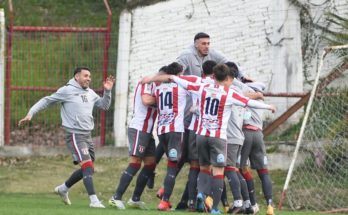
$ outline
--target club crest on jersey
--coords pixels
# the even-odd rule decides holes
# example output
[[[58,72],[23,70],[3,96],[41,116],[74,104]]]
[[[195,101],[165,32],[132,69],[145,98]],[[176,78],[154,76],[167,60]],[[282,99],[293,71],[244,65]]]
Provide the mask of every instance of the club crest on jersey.
[[[222,154],[218,154],[217,159],[217,163],[224,163],[225,161],[225,156]]]
[[[177,158],[177,150],[175,149],[171,149],[169,152],[168,156],[171,158]]]
[[[151,85],[147,84],[146,85],[146,91],[150,92],[151,90]]]
[[[138,147],[139,152],[142,153],[145,151],[145,147],[140,145]]]

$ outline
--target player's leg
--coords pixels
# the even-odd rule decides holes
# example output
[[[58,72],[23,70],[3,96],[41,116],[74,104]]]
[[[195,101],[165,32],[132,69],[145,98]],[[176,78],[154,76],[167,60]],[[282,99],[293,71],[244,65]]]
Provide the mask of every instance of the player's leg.
[[[183,133],[177,132],[170,132],[172,133],[162,134],[164,135],[159,135],[159,139],[165,143],[163,144],[168,146],[166,151],[168,159],[167,168],[167,173],[164,180],[164,191],[162,199],[158,207],[159,210],[169,210],[170,208],[170,204],[169,200],[173,190],[178,169],[177,166],[178,160],[180,160],[181,156],[181,150],[183,142]]]
[[[149,177],[153,173],[156,166],[155,159],[155,141],[152,135],[153,134],[148,134],[146,133],[142,135],[141,139],[142,139],[139,144],[138,149],[136,153],[138,157],[141,157],[144,163],[144,165],[137,178],[136,184],[132,197],[128,202],[127,204],[132,207],[143,209],[146,209],[145,204],[144,202],[140,201],[140,198],[143,192]]]
[[[267,166],[267,159],[265,147],[263,140],[263,135],[261,130],[254,132],[255,142],[254,153],[252,153],[252,158],[250,158],[252,168],[257,170],[260,180],[261,180],[262,188],[265,200],[268,207],[267,214],[273,215],[272,196],[272,183]]]
[[[256,203],[256,198],[254,182],[252,172],[249,166],[249,156],[251,155],[253,146],[253,131],[247,129],[243,129],[243,131],[245,138],[242,148],[241,155],[241,159],[240,163],[241,173],[245,180],[248,188],[249,196],[252,206],[257,206]]]
[[[188,163],[189,139],[190,130],[186,129],[185,129],[183,142],[183,146],[181,152],[181,158],[178,162],[177,166],[178,168],[177,175],[178,175],[185,164],[187,161]],[[188,185],[189,181],[187,181],[183,192],[180,200],[175,209],[176,210],[186,210],[188,207],[188,201],[189,187]]]
[[[156,148],[155,153],[155,162],[157,166],[158,164],[162,158],[165,152],[163,147],[163,143],[161,142],[159,142]],[[153,172],[150,176],[147,183],[147,187],[150,189],[153,189],[154,185],[155,176],[156,174],[154,170]],[[161,197],[163,194],[162,192]]]
[[[141,158],[137,156],[137,152],[139,151],[139,147],[141,140],[141,131],[131,128],[129,128],[128,131],[129,153],[130,157],[129,159],[129,163],[127,167],[122,174],[119,181],[118,185],[114,194],[109,201],[109,205],[113,206],[119,209],[125,209],[124,203],[122,201],[123,194],[124,194],[130,183],[139,170],[141,166]]]
[[[212,172],[213,176],[212,185],[211,183],[212,189],[213,205],[211,211],[211,213],[219,213],[218,205],[221,199],[222,192],[223,188],[224,172],[224,168],[226,164],[227,153],[227,145],[226,140],[215,138],[210,137],[208,143],[210,147],[210,162],[212,165]]]
[[[234,214],[238,212],[242,209],[243,202],[241,194],[240,183],[237,173],[238,173],[238,169],[236,167],[237,160],[238,156],[238,152],[240,147],[240,145],[234,144],[227,144],[227,166],[225,167],[225,171],[224,173],[228,180],[232,193],[234,201],[233,205],[234,206],[230,208],[229,213],[233,213]]]
[[[79,169],[74,171],[66,181],[62,184],[54,188],[55,193],[59,195],[62,199],[62,201],[66,204],[70,206],[71,202],[68,195],[68,191],[72,186],[83,178],[82,170],[80,167]],[[73,159],[73,162],[76,166],[80,162],[78,154],[74,149],[73,138],[73,134],[68,132],[65,132],[65,141],[68,148],[72,155]]]
[[[80,162],[83,178],[83,182],[90,199],[90,207],[99,208],[105,208],[103,204],[102,205],[98,198],[95,191],[93,182],[94,164],[93,162],[95,158],[94,153],[94,145],[91,136],[90,132],[89,134],[74,134],[72,135],[73,141],[72,140],[73,146],[78,153],[79,155]]]
[[[195,131],[191,131],[187,132],[189,133],[188,138],[188,159],[190,163],[190,168],[188,176],[188,201],[186,202],[190,211],[194,211],[195,207],[195,201],[197,194],[197,179],[199,172],[198,152],[197,148]]]
[[[223,190],[221,196],[221,202],[223,206],[225,214],[226,212],[227,214],[229,210],[229,206],[227,194],[227,189],[226,184],[224,179],[223,184]]]
[[[206,209],[205,208],[204,202],[207,195],[211,195],[211,175],[210,158],[208,140],[208,138],[204,136],[200,135],[196,135],[196,141],[197,145],[198,155],[200,170],[197,179],[197,190],[196,203],[196,207],[195,207],[198,212],[202,212]]]
[[[243,201],[243,210],[240,212],[243,212],[245,214],[252,214],[254,213],[253,208],[251,204],[249,195],[248,188],[246,182],[246,181],[240,172],[240,170],[241,152],[242,147],[240,147],[238,152],[238,156],[236,166],[238,169],[237,175],[239,179],[241,188],[241,193]]]

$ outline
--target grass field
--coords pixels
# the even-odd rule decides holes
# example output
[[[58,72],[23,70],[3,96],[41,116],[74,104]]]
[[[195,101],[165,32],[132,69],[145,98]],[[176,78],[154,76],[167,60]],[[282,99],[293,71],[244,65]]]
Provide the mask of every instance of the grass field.
[[[71,206],[65,206],[53,192],[54,187],[63,182],[76,167],[72,165],[70,157],[66,156],[57,156],[55,157],[15,158],[0,158],[0,214],[4,215],[10,214],[43,215],[66,214],[100,214],[102,210],[88,208],[89,201],[82,183],[76,184],[70,191]],[[108,200],[114,192],[116,184],[117,184],[122,171],[127,165],[127,159],[107,158],[102,158],[97,160],[96,165],[96,172],[94,176],[95,187],[99,197],[106,205]],[[146,188],[141,199],[147,203],[150,211],[142,211],[129,209],[125,211],[118,211],[113,208],[109,207],[102,209],[103,214],[127,213],[128,215],[153,214],[166,213],[155,210],[159,200],[155,198],[155,193],[162,183],[165,172],[165,162],[161,162],[156,179],[155,188],[152,190]],[[185,167],[178,177],[174,192],[171,198],[171,202],[175,205],[180,199],[184,184],[187,178],[187,167]],[[272,171],[272,176],[274,191],[274,199],[277,204],[284,178],[286,174],[284,171]],[[313,212],[293,212],[286,209],[282,211],[276,211],[276,214],[320,214]],[[123,200],[127,201],[130,197],[134,188],[135,180],[133,180],[124,196]],[[261,205],[261,214],[265,214],[265,207],[263,203],[262,193],[257,192],[258,197],[258,201]],[[187,213],[175,211],[174,214],[187,214]],[[255,184],[260,185],[257,179]],[[258,185],[256,190],[261,191]]]

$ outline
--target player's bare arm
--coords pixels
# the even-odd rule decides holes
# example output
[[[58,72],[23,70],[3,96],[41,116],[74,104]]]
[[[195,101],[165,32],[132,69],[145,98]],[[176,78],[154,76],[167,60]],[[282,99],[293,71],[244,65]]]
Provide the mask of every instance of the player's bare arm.
[[[156,98],[154,96],[148,95],[143,95],[141,96],[142,102],[143,104],[148,106],[152,105],[156,103]]]

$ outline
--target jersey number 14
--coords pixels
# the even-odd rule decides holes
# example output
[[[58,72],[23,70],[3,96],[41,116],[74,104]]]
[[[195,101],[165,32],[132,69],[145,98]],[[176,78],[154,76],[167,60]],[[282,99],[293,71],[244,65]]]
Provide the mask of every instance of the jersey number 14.
[[[169,109],[172,109],[173,105],[172,92],[165,92],[165,95],[162,91],[159,95],[160,103],[160,109],[163,110],[165,106],[166,107]]]

